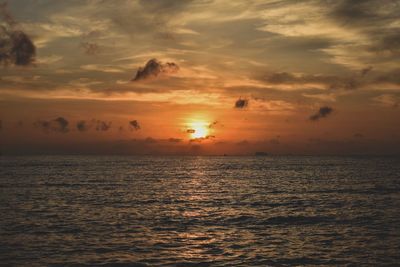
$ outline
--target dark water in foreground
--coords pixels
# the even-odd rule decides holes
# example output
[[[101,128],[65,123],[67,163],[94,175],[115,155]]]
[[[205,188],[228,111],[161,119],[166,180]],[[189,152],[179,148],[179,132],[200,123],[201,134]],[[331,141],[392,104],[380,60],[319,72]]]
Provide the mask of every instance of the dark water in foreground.
[[[53,266],[77,265],[144,266],[329,266],[400,266],[400,159],[391,158],[241,157],[177,157],[173,158],[151,157],[0,157],[0,265]]]

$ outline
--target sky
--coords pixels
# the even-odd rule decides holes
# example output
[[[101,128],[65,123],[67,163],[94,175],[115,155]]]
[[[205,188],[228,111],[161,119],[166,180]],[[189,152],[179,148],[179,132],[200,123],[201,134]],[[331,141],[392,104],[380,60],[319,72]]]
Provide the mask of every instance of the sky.
[[[400,155],[400,2],[392,0],[339,1],[323,0],[300,1],[164,0],[111,1],[91,0],[52,1],[48,0],[11,0],[0,3],[0,151],[4,154],[116,154],[139,155],[249,155],[259,151],[282,155]]]

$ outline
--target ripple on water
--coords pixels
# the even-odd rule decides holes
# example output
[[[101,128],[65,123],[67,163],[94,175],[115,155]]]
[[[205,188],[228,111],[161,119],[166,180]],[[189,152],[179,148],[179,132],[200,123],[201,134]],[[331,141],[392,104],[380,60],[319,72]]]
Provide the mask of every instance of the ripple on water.
[[[384,266],[394,266],[399,263],[400,233],[400,160],[395,158],[285,157],[268,158],[246,157],[68,157],[3,157],[0,161],[0,260],[6,266],[245,266]]]

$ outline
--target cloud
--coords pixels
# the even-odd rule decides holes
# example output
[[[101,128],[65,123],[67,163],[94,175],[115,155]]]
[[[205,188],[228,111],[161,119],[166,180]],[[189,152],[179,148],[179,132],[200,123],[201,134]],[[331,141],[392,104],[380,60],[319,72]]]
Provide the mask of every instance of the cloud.
[[[112,122],[109,122],[101,120],[91,119],[93,120],[80,120],[76,123],[76,127],[79,132],[85,132],[93,128],[97,131],[101,132],[103,131],[107,131],[111,128],[112,124]]]
[[[65,133],[69,131],[68,127],[69,123],[66,119],[62,117],[59,117],[53,120],[39,120],[33,123],[36,128],[42,129],[45,133],[54,132]]]
[[[141,129],[141,128],[138,121],[137,120],[133,120],[129,122],[129,127],[131,130],[135,130],[136,131]]]
[[[59,118],[55,119],[55,122],[59,125],[59,129],[63,132],[67,132],[68,130],[68,125],[69,123],[65,118],[61,117],[57,117]]]
[[[361,72],[361,76],[365,76],[370,72],[371,72],[373,68],[372,66],[367,66],[369,67],[364,68],[359,72]]]
[[[215,138],[215,136],[213,135],[206,135],[208,136],[195,138],[189,140],[190,143],[195,142],[200,142],[211,139]]]
[[[0,129],[1,131],[3,127],[2,123],[2,120],[0,120]]]
[[[95,126],[96,131],[107,131],[111,128],[112,122],[109,122],[98,120],[96,122],[96,128]]]
[[[396,108],[400,106],[400,97],[397,96],[392,94],[384,94],[373,98],[373,100],[380,104],[381,105],[387,107],[391,107]]]
[[[145,66],[138,69],[136,74],[132,81],[138,81],[156,77],[162,74],[170,74],[175,73],[179,70],[179,66],[176,64],[172,62],[168,62],[164,63],[161,62],[156,59],[152,59],[147,62]]]
[[[0,26],[0,62],[4,65],[11,64],[21,66],[26,66],[31,65],[34,61],[36,53],[36,48],[33,42],[27,34],[20,30],[16,29],[17,22],[14,19],[9,12],[7,8],[7,3],[0,4],[0,14],[3,18],[7,25],[6,26]]]
[[[246,107],[248,106],[248,102],[250,102],[246,99],[243,99],[239,98],[235,103],[235,108],[241,109]]]
[[[82,120],[81,120],[76,123],[76,127],[80,132],[84,132],[90,129],[91,127],[91,126],[88,121]]]
[[[321,107],[317,113],[313,115],[312,115],[308,118],[313,121],[316,121],[322,118],[324,118],[331,114],[333,111],[334,110],[330,107],[326,106],[322,107]]]
[[[95,43],[89,42],[83,42],[82,41],[81,46],[84,50],[84,53],[88,55],[95,55],[99,53],[100,49],[99,45]]]
[[[364,45],[350,44],[357,47],[357,55],[362,55],[364,49],[367,52],[377,52],[374,56],[381,57],[380,61],[384,61],[389,58],[382,57],[382,53],[393,55],[400,55],[400,38],[398,25],[398,21],[400,18],[400,5],[395,1],[385,1],[373,0],[361,1],[343,0],[333,4],[328,17],[335,19],[336,23],[349,30],[354,30],[355,33],[361,33],[366,41]]]
[[[270,73],[261,79],[271,84],[284,84],[295,85],[316,84],[320,84],[324,86],[328,89],[335,90],[337,89],[352,90],[358,89],[361,85],[361,81],[357,80],[353,77],[343,77],[331,75],[324,75],[302,74],[296,74],[285,72],[277,72],[273,73]],[[366,73],[361,75],[363,76],[368,73],[372,69],[366,69],[362,70],[362,74],[364,72]]]
[[[330,85],[329,89],[335,90],[339,89],[350,90],[354,90],[358,89],[361,85],[361,82],[358,81],[353,78],[348,78],[341,80],[337,80]]]
[[[188,129],[187,128],[186,133],[188,133],[192,134],[196,132],[195,129]]]
[[[216,121],[212,122],[212,123],[208,125],[208,128],[213,128],[218,124],[220,123],[217,121]]]
[[[400,69],[397,69],[381,74],[374,79],[374,83],[378,83],[376,84],[383,83],[391,83],[396,85],[400,85]]]
[[[380,52],[388,52],[391,54],[399,55],[400,51],[400,37],[398,29],[391,31],[387,31],[385,35],[376,43],[374,45],[370,46],[370,50]]]
[[[304,76],[300,77],[296,76],[293,74],[285,72],[275,72],[277,73],[272,73],[268,74],[265,78],[266,81],[272,84],[277,84],[292,83],[307,80],[312,80],[315,78],[312,76],[306,77]]]
[[[331,16],[335,17],[335,18],[343,20],[343,23],[357,23],[362,22],[369,19],[373,19],[376,15],[371,8],[371,1],[359,1],[343,0],[338,2],[338,4],[333,8],[331,12]]]

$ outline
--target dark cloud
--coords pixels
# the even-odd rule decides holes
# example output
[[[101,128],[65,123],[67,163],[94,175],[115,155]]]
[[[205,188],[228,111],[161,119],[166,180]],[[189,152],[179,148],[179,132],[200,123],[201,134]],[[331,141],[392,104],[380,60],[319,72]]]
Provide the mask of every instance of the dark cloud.
[[[3,127],[2,123],[2,120],[0,120],[0,129],[1,131]]]
[[[36,53],[36,48],[33,42],[27,34],[20,30],[16,29],[16,25],[17,23],[8,11],[6,2],[0,5],[0,14],[7,25],[6,26],[0,26],[0,62],[4,65],[11,64],[21,66],[26,66],[31,65],[34,61]]]
[[[136,130],[134,131],[139,130],[141,129],[141,128],[138,121],[137,120],[133,120],[129,122],[129,128],[132,130]]]
[[[331,114],[333,111],[334,110],[330,107],[326,106],[322,107],[321,107],[317,113],[313,115],[312,115],[308,118],[313,121],[316,121],[322,118],[324,118]]]
[[[378,17],[378,13],[375,13],[376,9],[374,11],[372,3],[376,1],[365,0],[363,1],[345,0],[337,1],[337,4],[333,8],[330,15],[334,18],[339,20],[343,23],[348,24],[352,24],[365,23],[366,20],[370,20],[374,19]]]
[[[213,139],[216,137],[213,135],[206,135],[208,136],[195,138],[189,140],[189,142],[200,142],[211,139]]]
[[[245,99],[243,99],[239,98],[235,103],[235,108],[241,109],[247,107],[248,105],[249,100]]]
[[[62,132],[67,132],[68,130],[68,125],[69,123],[66,119],[62,117],[58,117],[55,121],[59,126],[59,128],[60,128]]]
[[[68,127],[69,123],[66,119],[62,117],[59,117],[53,120],[39,120],[35,122],[34,121],[34,126],[46,132],[46,133],[53,132],[65,133],[69,131]]]
[[[152,59],[147,62],[145,66],[138,69],[136,74],[132,81],[138,81],[156,77],[160,75],[161,74],[168,74],[175,73],[179,70],[179,66],[176,64],[172,62],[168,62],[164,63],[161,62],[156,59]]]
[[[213,128],[218,124],[220,123],[217,121],[216,121],[212,122],[212,123],[208,125],[208,128]]]
[[[0,27],[0,63],[5,65],[12,64],[20,66],[24,66],[31,65],[34,61],[36,50],[35,46],[31,40],[24,32],[20,31],[10,31],[4,27]]]
[[[389,26],[397,23],[400,18],[400,6],[397,0],[392,0],[383,1],[377,0],[366,0],[362,1],[346,0],[342,0],[340,1],[336,1],[332,7],[329,16],[334,19],[336,23],[357,29],[357,31],[361,32],[371,40],[372,44],[367,46],[367,50],[377,52],[390,52],[388,53],[399,55],[400,51],[400,34],[398,28]]]
[[[87,121],[83,120],[81,120],[76,123],[76,127],[80,132],[84,132],[90,129],[91,128],[91,124]]]
[[[100,120],[97,120],[96,123],[96,128],[95,126],[96,131],[107,131],[111,128],[112,122],[108,122]]]
[[[364,68],[359,72],[361,72],[361,76],[365,76],[370,72],[371,72],[373,68],[372,66],[367,66],[369,67]]]
[[[95,55],[99,53],[100,52],[100,48],[98,44],[91,42],[83,42],[82,41],[81,46],[83,49],[85,54],[90,55]]]
[[[195,129],[188,129],[187,128],[186,133],[188,133],[192,134],[196,132]]]

